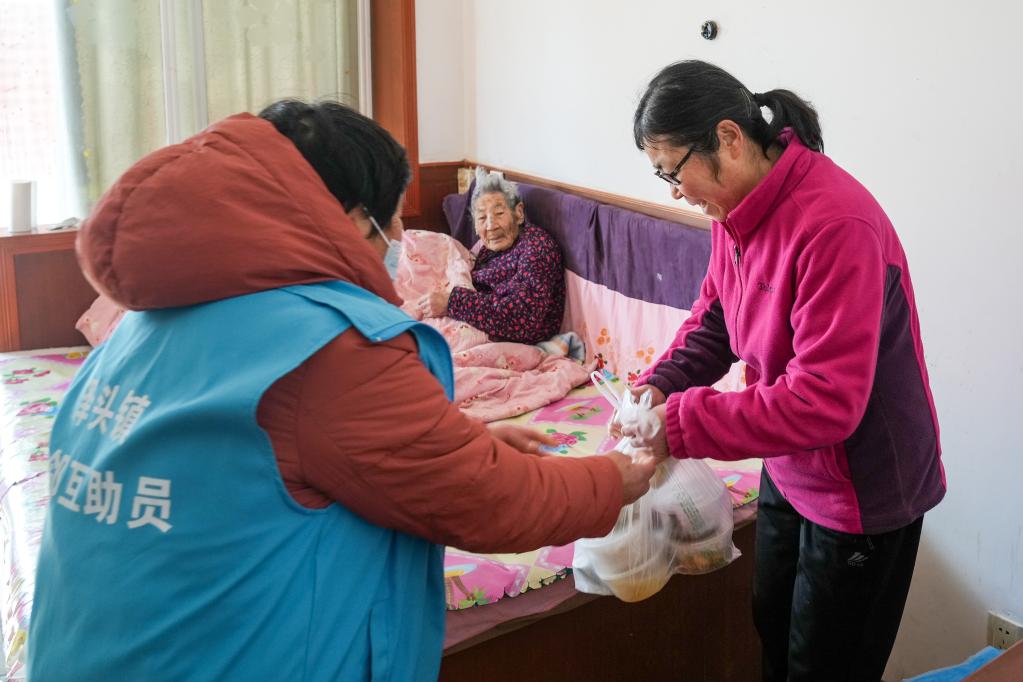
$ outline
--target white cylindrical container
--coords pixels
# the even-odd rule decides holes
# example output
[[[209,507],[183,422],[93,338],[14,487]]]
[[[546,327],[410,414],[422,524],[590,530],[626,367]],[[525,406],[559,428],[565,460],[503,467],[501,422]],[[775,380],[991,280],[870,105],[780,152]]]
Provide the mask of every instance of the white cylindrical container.
[[[35,225],[35,181],[15,181],[11,183],[10,198],[10,224],[12,233],[18,233],[31,232]]]

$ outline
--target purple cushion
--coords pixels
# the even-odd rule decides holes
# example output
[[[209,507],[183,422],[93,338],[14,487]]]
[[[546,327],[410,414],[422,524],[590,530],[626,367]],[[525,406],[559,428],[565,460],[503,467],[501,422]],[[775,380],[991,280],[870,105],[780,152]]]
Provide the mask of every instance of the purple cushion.
[[[469,201],[475,184],[474,180],[466,193],[447,195],[442,201],[442,207],[452,235],[462,243],[467,248],[471,248],[476,239],[472,221],[469,211]]]

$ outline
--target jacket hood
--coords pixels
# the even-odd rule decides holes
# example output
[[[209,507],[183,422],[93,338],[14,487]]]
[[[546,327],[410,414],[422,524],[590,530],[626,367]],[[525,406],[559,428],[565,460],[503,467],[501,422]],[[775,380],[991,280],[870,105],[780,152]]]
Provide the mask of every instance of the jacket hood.
[[[220,121],[184,142],[158,150],[136,163],[104,194],[80,230],[77,241],[78,259],[88,279],[98,290],[126,308],[138,310],[191,305],[296,284],[341,279],[362,287],[397,305],[401,304],[378,254],[362,236],[335,197],[289,139],[277,132],[272,123],[248,114],[239,114]]]

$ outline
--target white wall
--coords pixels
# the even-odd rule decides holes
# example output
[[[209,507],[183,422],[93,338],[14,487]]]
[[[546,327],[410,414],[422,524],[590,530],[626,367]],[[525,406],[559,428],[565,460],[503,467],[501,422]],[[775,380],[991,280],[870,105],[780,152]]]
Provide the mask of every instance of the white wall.
[[[468,81],[464,64],[464,43],[462,33],[463,0],[426,0],[419,2],[416,11],[417,100],[419,127],[419,163],[455,161],[465,158],[466,140],[465,91]]]
[[[423,0],[418,4],[419,26],[430,25],[431,35],[419,34],[420,141],[428,160],[472,159],[601,190],[669,203],[665,189],[631,141],[631,115],[644,85],[659,68],[679,58],[705,58],[730,70],[756,92],[786,86],[812,100],[821,112],[826,152],[872,190],[892,218],[907,250],[921,315],[927,360],[940,418],[949,492],[944,502],[927,516],[914,584],[886,680],[961,660],[984,645],[987,610],[1000,610],[1023,620],[1023,454],[1019,445],[1017,383],[1023,379],[1019,254],[1023,248],[1023,221],[1016,201],[1023,188],[1023,83],[1019,75],[1023,46],[1016,33],[1023,20],[1023,4],[1003,2],[900,2],[821,3],[810,0],[783,0],[772,4],[721,0],[698,3],[543,0]],[[447,93],[460,72],[463,100],[430,101],[436,91]],[[698,37],[702,21],[718,20],[720,35],[713,43]]]

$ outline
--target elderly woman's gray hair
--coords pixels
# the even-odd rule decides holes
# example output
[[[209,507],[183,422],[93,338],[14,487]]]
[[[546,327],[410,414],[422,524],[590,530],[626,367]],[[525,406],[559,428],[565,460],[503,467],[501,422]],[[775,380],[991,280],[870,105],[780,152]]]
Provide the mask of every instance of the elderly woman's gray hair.
[[[471,198],[470,207],[474,213],[478,200],[482,195],[492,193],[500,193],[504,195],[508,207],[513,210],[521,201],[517,185],[505,179],[498,173],[488,171],[482,167],[477,167],[475,173],[475,187]]]

